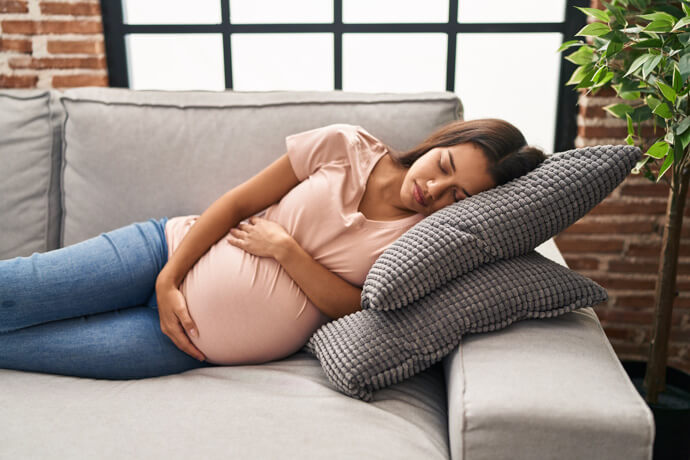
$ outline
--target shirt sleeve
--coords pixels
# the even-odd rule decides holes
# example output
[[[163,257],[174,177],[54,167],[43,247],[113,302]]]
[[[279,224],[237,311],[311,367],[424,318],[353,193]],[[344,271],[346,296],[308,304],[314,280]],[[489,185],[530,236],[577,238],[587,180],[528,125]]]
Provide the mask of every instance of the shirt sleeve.
[[[358,127],[346,124],[334,124],[314,129],[291,135],[286,137],[287,154],[297,178],[302,181],[315,172],[323,165],[328,163],[349,160],[356,141]]]

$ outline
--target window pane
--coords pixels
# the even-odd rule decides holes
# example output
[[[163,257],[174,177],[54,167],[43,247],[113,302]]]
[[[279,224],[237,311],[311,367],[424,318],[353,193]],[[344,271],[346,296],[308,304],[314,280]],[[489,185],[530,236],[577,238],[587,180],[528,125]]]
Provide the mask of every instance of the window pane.
[[[459,0],[458,17],[458,22],[467,23],[486,23],[527,22],[564,22],[566,4],[565,0],[517,0]]]
[[[225,89],[223,63],[222,36],[218,34],[131,34],[125,36],[130,85],[131,89],[156,89],[175,90],[196,89],[221,90]]]
[[[300,34],[283,33],[279,34],[231,34],[233,81],[233,89],[246,91],[283,90],[332,90],[334,81],[333,56],[333,35],[325,33],[306,33]]]
[[[380,34],[350,33],[343,35],[343,89],[351,91],[378,92],[376,91],[392,92],[445,91],[447,34],[425,33],[402,33]]]
[[[230,0],[230,19],[232,23],[333,23],[333,0]]]
[[[561,33],[508,33],[494,34],[475,33],[469,34],[458,34],[457,49],[456,91],[464,106],[464,119],[471,119],[492,117],[505,119],[519,128],[525,136],[528,143],[542,147],[547,152],[553,152],[555,133],[560,57],[555,51],[562,41]]]
[[[423,1],[415,0],[343,0],[343,23],[397,23],[448,22],[449,0],[427,0]]]
[[[123,0],[122,4],[123,10],[123,22],[127,24],[216,24],[221,22],[220,0],[196,0],[192,2],[185,0]]]

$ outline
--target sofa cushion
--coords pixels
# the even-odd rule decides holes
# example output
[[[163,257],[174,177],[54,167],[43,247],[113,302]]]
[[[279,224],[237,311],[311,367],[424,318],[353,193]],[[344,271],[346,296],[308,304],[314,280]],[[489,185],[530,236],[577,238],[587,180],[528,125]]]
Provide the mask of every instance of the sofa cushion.
[[[551,155],[536,168],[528,173],[509,182],[447,206],[426,217],[411,228],[382,253],[367,274],[361,296],[363,309],[386,310],[397,309],[409,304],[440,287],[451,280],[485,263],[526,254],[540,244],[562,231],[581,218],[613,191],[629,173],[641,155],[639,148],[625,145],[607,145],[581,148]]]
[[[59,210],[58,179],[60,155],[60,114],[52,110],[50,90],[0,90],[0,217],[0,259],[7,259],[19,256],[28,256],[35,252],[44,252],[58,247],[58,229]]]
[[[65,91],[61,100],[66,111],[63,189],[63,225],[62,245],[69,245],[132,222],[155,217],[200,214],[218,198],[233,187],[252,177],[285,152],[285,139],[287,135],[338,122],[365,126],[373,135],[395,148],[409,148],[439,126],[458,118],[461,111],[458,98],[453,93],[381,94],[334,92],[175,92],[80,88]]]
[[[608,298],[606,290],[588,278],[557,263],[533,250],[523,255],[484,264],[448,283],[402,309],[383,311],[368,309],[353,313],[321,326],[308,341],[305,350],[315,355],[333,384],[344,394],[367,401],[372,399],[374,391],[403,381],[431,366],[457,348],[463,335],[498,330],[520,320],[552,317],[603,302]]]
[[[212,460],[293,459],[409,459],[448,460],[448,417],[443,369],[440,364],[398,386],[380,392],[380,398],[370,403],[354,400],[334,390],[316,360],[308,353],[298,352],[282,360],[258,365],[224,366],[201,368],[174,375],[123,381],[83,378],[0,369],[0,459],[149,459],[156,460],[197,459]]]

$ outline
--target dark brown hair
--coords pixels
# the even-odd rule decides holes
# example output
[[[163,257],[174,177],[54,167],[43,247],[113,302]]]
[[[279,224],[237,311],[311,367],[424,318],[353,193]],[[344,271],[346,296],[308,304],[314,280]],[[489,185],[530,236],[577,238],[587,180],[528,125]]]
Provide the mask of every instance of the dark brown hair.
[[[544,152],[539,148],[527,145],[526,140],[518,128],[506,121],[492,118],[465,121],[459,120],[444,125],[435,131],[413,149],[391,155],[393,159],[398,165],[408,168],[420,157],[434,147],[449,146],[465,143],[471,143],[479,147],[483,152],[489,163],[487,172],[493,180],[496,186],[504,184],[533,170],[547,158]]]

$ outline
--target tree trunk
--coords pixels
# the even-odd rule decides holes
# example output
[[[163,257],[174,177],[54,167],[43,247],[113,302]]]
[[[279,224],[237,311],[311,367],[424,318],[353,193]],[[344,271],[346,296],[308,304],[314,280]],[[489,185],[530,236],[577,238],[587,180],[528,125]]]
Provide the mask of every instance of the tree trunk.
[[[678,295],[676,291],[676,278],[680,239],[684,211],[690,173],[689,169],[685,166],[678,175],[672,174],[666,213],[659,267],[655,292],[655,303],[656,309],[652,331],[648,361],[644,382],[644,387],[646,391],[646,401],[655,405],[658,401],[658,394],[665,390],[666,370],[668,354],[668,344],[670,333],[674,298]],[[673,166],[668,172],[673,173]]]

